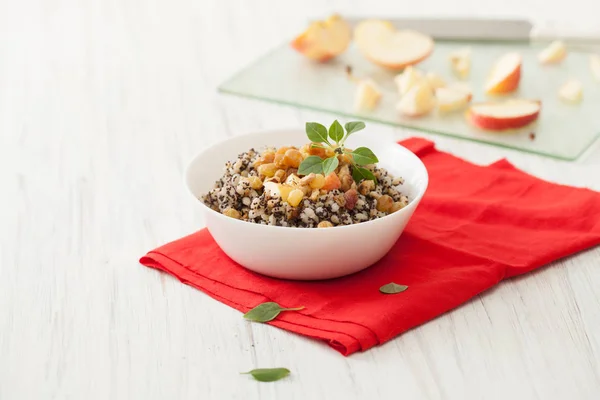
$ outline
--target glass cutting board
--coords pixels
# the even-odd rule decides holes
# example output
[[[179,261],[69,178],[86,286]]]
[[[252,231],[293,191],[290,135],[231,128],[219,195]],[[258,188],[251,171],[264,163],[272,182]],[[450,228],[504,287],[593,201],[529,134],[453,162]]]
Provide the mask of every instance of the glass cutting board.
[[[395,105],[399,99],[393,79],[397,72],[388,71],[368,62],[352,44],[345,53],[331,62],[323,64],[311,62],[285,44],[264,56],[220,86],[222,92],[342,115],[348,118],[372,121],[470,140],[566,160],[576,160],[600,135],[600,83],[596,83],[589,68],[589,53],[571,50],[568,56],[560,65],[542,66],[537,60],[537,55],[541,48],[528,42],[466,42],[442,40],[437,39],[434,53],[416,67],[422,70],[436,72],[449,82],[457,81],[450,69],[448,58],[452,51],[467,46],[472,48],[472,67],[470,77],[465,81],[473,90],[473,102],[496,100],[511,97],[518,97],[542,100],[542,111],[537,122],[525,128],[508,132],[496,133],[479,130],[466,122],[463,111],[442,115],[433,114],[419,118],[406,118],[397,113]],[[520,87],[517,93],[501,98],[497,96],[491,97],[484,94],[483,86],[490,69],[498,57],[509,51],[517,51],[523,55],[522,75]],[[355,84],[346,77],[345,70],[347,65],[351,66],[355,77],[372,77],[384,91],[379,106],[372,112],[358,112],[353,109]],[[581,81],[584,87],[584,100],[574,106],[560,101],[557,94],[559,88],[568,78],[575,78]],[[535,138],[531,139],[533,131]]]

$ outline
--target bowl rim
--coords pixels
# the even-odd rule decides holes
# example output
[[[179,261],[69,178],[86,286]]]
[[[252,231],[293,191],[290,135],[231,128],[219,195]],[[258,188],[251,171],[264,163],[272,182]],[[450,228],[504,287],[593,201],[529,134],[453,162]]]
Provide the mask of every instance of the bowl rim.
[[[423,169],[424,173],[424,184],[423,188],[407,206],[393,213],[377,219],[367,221],[349,225],[335,226],[330,229],[323,229],[288,227],[253,223],[228,217],[216,211],[209,207],[200,199],[194,194],[189,184],[189,177],[192,167],[196,162],[199,159],[215,147],[225,143],[234,141],[243,136],[243,137],[273,134],[280,132],[303,132],[297,128],[275,128],[273,129],[266,129],[239,134],[215,142],[209,145],[193,156],[187,164],[183,174],[184,184],[188,192],[196,202],[200,204],[207,211],[214,214],[218,218],[222,218],[230,223],[249,225],[254,226],[258,229],[266,229],[271,230],[275,229],[299,232],[305,231],[310,232],[339,232],[343,229],[357,229],[368,224],[372,225],[392,217],[398,218],[402,215],[406,214],[419,204],[427,189],[429,184],[429,175],[427,169],[422,161],[418,156],[408,149],[395,141],[392,142],[410,157],[414,158]],[[381,142],[388,142],[381,139]]]

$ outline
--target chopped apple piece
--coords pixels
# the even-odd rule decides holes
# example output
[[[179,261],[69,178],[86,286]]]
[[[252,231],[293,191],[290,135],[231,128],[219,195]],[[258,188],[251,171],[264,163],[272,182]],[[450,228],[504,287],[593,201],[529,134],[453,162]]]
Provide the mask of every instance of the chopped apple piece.
[[[483,129],[497,131],[509,129],[514,129],[523,127],[533,122],[538,118],[541,108],[541,102],[532,100],[514,99],[499,103],[481,103],[472,105],[467,113],[467,118],[476,126]]]
[[[577,103],[581,101],[583,96],[583,87],[580,81],[572,79],[566,82],[559,90],[559,95],[560,99],[566,102],[571,103]]]
[[[507,53],[498,60],[494,66],[488,79],[485,89],[487,94],[499,94],[513,92],[518,88],[520,82],[522,58],[519,53]]]
[[[355,110],[373,110],[378,103],[381,97],[381,91],[377,84],[371,79],[366,78],[359,81],[357,86],[355,98]]]
[[[337,56],[345,51],[349,44],[351,39],[351,29],[349,24],[338,15],[334,15],[323,21],[316,21],[310,24],[308,29],[298,36],[291,42],[291,46],[307,58],[321,62],[327,61]]]
[[[590,68],[594,77],[596,81],[600,82],[600,55],[594,54],[593,53],[590,57]]]
[[[558,63],[566,57],[567,53],[565,44],[561,41],[554,41],[540,52],[538,56],[540,63],[545,64],[551,64]]]
[[[435,92],[439,111],[444,112],[450,112],[462,109],[471,101],[472,95],[471,91],[462,86],[454,85],[436,89]]]
[[[465,79],[469,76],[471,67],[471,48],[464,48],[454,52],[450,56],[450,61],[452,70],[456,76],[461,79]]]
[[[358,47],[362,54],[369,60],[374,63],[383,67],[395,70],[399,70],[422,61],[430,55],[434,47],[434,41],[430,36],[411,30],[396,30],[390,22],[378,20],[367,20],[359,23],[354,32],[354,36]]]
[[[453,90],[466,92],[467,93],[472,94],[472,89],[470,85],[462,82],[454,82],[447,86],[447,87]]]
[[[446,83],[444,79],[439,75],[433,72],[428,72],[426,75],[426,79],[433,89],[441,88],[446,86]]]
[[[423,79],[423,75],[422,72],[412,66],[407,66],[403,72],[395,77],[394,80],[398,88],[400,95],[405,95],[409,90]]]
[[[341,186],[341,182],[338,176],[335,172],[331,173],[325,177],[325,183],[323,187],[321,189],[328,191],[339,189]]]
[[[421,81],[410,89],[401,99],[396,108],[404,115],[412,117],[416,117],[424,115],[430,112],[434,108],[436,103],[433,90],[427,81]]]

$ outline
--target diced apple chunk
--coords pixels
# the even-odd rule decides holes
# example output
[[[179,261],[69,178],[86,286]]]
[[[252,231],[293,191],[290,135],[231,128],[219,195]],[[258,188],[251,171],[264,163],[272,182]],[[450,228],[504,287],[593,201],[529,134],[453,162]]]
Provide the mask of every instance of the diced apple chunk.
[[[550,64],[557,63],[561,61],[566,57],[567,53],[565,43],[558,40],[553,42],[540,52],[538,56],[540,63],[545,64]]]
[[[454,85],[436,89],[435,92],[439,111],[444,112],[453,112],[464,108],[471,101],[472,95],[471,91],[462,86]]]
[[[423,73],[417,69],[412,66],[409,66],[405,68],[403,72],[395,77],[394,80],[397,86],[399,92],[401,96],[405,95],[411,88],[420,82],[423,78]]]
[[[469,76],[471,67],[471,48],[463,48],[454,52],[450,56],[451,69],[457,77],[461,79],[465,79]]]
[[[381,91],[377,84],[371,79],[367,78],[359,81],[357,87],[355,97],[355,110],[373,110],[377,105],[381,97]]]
[[[577,103],[581,101],[583,96],[583,87],[580,81],[573,79],[571,79],[561,86],[559,90],[559,95],[560,99],[566,102],[571,103]]]
[[[446,86],[446,83],[444,79],[439,75],[433,72],[428,72],[425,77],[428,82],[433,89],[441,88]]]
[[[331,173],[325,177],[325,183],[323,187],[322,188],[323,190],[330,191],[335,189],[339,189],[341,186],[341,182],[338,176],[335,172]]]
[[[436,102],[433,90],[427,81],[421,81],[410,89],[400,100],[397,106],[399,112],[406,116],[413,117],[419,117],[428,114],[435,106]]]

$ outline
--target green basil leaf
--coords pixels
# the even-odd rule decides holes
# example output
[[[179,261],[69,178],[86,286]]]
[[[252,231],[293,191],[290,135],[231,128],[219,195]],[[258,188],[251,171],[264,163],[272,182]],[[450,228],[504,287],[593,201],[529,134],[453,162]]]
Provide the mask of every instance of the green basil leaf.
[[[328,135],[327,128],[319,123],[311,122],[306,122],[306,133],[309,139],[313,142],[327,142]]]
[[[329,137],[336,142],[336,143],[341,141],[343,139],[344,135],[344,129],[341,125],[336,119],[331,125],[329,129]]]
[[[288,376],[290,374],[290,370],[286,368],[263,368],[259,369],[254,369],[250,371],[241,374],[248,374],[252,375],[255,380],[262,382],[270,382],[277,381]]]
[[[329,175],[330,173],[335,171],[335,170],[338,166],[339,162],[337,156],[337,155],[331,157],[324,160],[322,164],[323,174],[325,176]]]
[[[324,160],[317,156],[310,156],[303,160],[299,166],[298,171],[298,175],[307,175],[311,173],[319,174],[323,172],[323,162]]]
[[[347,133],[347,135],[357,132],[365,128],[365,123],[360,121],[352,121],[354,122],[349,122],[345,124],[345,128]]]
[[[292,308],[283,308],[274,302],[267,302],[259,305],[255,307],[246,313],[242,316],[246,319],[257,322],[266,322],[270,321],[274,319],[283,311],[296,311],[304,309],[304,307]]]
[[[408,286],[404,285],[397,284],[393,282],[390,283],[382,286],[381,286],[379,290],[381,293],[388,294],[395,294],[400,293],[408,289]]]
[[[378,159],[373,152],[369,149],[365,147],[359,147],[351,153],[356,164],[361,166],[366,165],[378,163]]]
[[[356,183],[360,183],[363,180],[373,180],[377,184],[377,180],[373,173],[369,170],[368,169],[356,166],[353,166],[352,173],[353,178]]]

